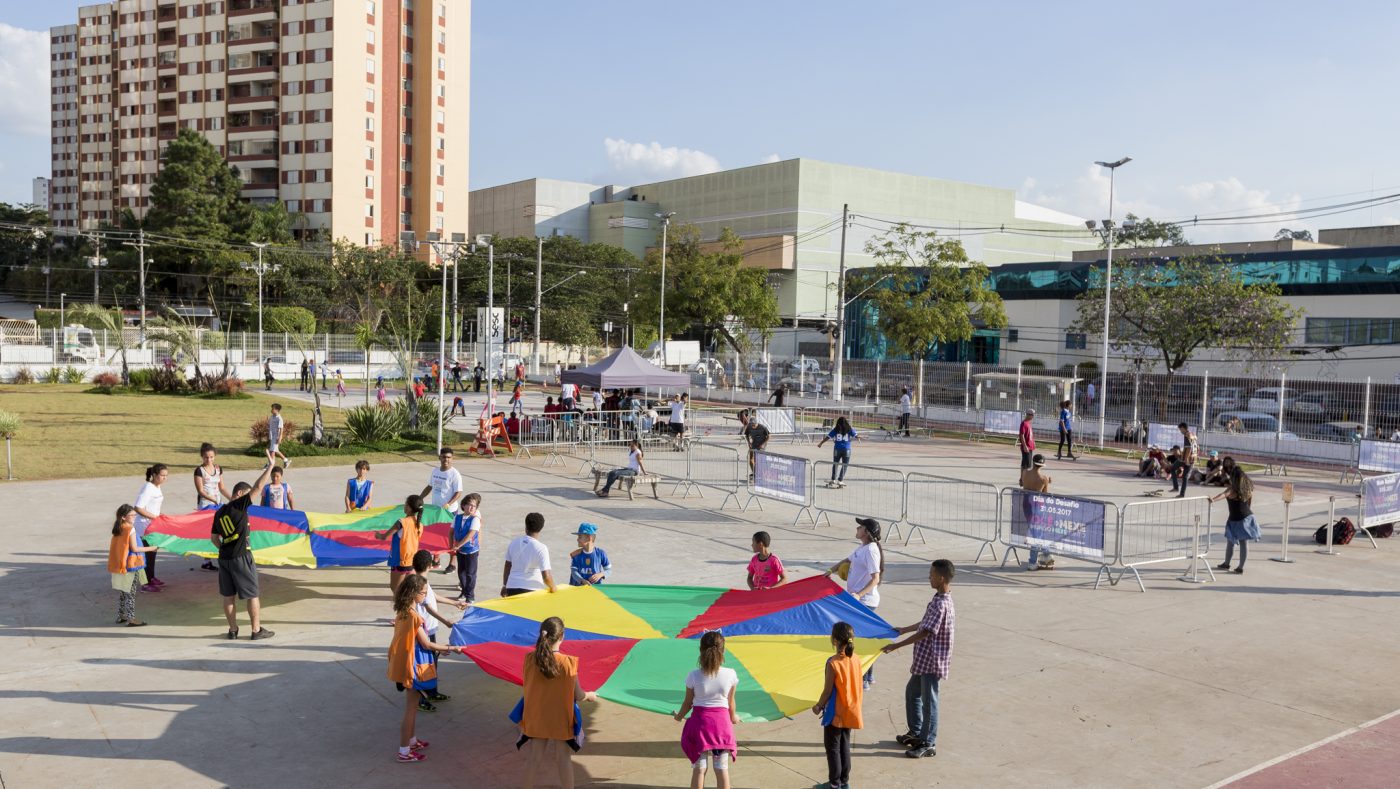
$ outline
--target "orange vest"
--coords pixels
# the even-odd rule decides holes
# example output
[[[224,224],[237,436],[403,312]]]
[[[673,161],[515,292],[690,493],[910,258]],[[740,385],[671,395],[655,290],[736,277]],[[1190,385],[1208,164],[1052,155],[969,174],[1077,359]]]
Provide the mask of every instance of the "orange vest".
[[[411,687],[414,674],[414,658],[417,633],[424,621],[411,609],[404,615],[400,615],[395,619],[394,632],[389,649],[387,675],[388,679],[407,687]]]
[[[532,738],[566,741],[574,737],[574,691],[578,670],[578,657],[555,652],[555,656],[561,670],[554,678],[548,678],[539,672],[533,649],[525,657],[522,673],[524,696],[523,716],[520,725],[522,733]]]
[[[831,725],[838,728],[858,729],[863,727],[862,712],[863,688],[862,680],[863,670],[859,658],[855,655],[848,657],[833,657],[828,661],[833,671],[833,691],[836,701],[835,713]]]
[[[413,518],[409,516],[399,519],[400,531],[400,567],[412,567],[413,556],[419,549],[419,542],[424,528],[420,525],[415,527]]]
[[[120,535],[112,536],[109,547],[108,567],[109,573],[124,574],[128,572],[127,559],[129,555],[142,556],[138,553],[133,553],[130,549],[133,538],[133,526],[123,524]],[[142,569],[144,565],[144,558],[141,563],[132,569]]]

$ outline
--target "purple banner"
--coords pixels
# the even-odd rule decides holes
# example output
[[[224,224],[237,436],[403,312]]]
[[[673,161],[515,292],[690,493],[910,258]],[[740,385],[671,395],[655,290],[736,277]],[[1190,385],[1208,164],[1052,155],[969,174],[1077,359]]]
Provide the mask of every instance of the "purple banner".
[[[1055,554],[1099,561],[1104,560],[1105,519],[1106,507],[1103,502],[1037,493],[1021,490],[1012,490],[1011,530],[1009,545],[1047,549]]]
[[[1363,505],[1365,525],[1368,527],[1380,524],[1400,521],[1400,473],[1367,478],[1363,482]]]
[[[808,502],[808,463],[806,459],[761,452],[755,452],[755,474],[754,489],[756,494],[805,506]]]

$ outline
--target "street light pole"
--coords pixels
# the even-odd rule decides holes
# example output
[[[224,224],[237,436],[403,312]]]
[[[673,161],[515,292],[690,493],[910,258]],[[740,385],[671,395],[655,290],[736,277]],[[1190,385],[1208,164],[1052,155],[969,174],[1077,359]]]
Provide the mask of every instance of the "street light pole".
[[[662,366],[664,367],[669,361],[666,350],[665,317],[666,262],[667,258],[667,246],[669,222],[677,213],[673,211],[664,213],[655,213],[656,217],[662,220],[663,226],[663,233],[661,257],[660,305],[659,318],[659,340],[662,352]]]
[[[540,375],[539,357],[540,353],[540,337],[542,290],[542,265],[543,237],[537,237],[536,278],[532,359],[532,375]]]
[[[1103,342],[1101,362],[1101,377],[1098,395],[1099,399],[1099,447],[1103,448],[1105,441],[1106,425],[1107,381],[1110,335],[1112,268],[1114,245],[1113,205],[1114,195],[1114,178],[1117,168],[1131,161],[1131,157],[1125,157],[1113,162],[1098,161],[1094,163],[1110,170],[1110,186],[1108,218],[1105,222],[1107,233],[1107,242]]]
[[[836,355],[833,368],[832,393],[835,400],[842,400],[843,386],[844,336],[843,327],[846,307],[845,296],[845,279],[846,267],[845,258],[847,229],[849,222],[848,204],[843,204],[840,252],[838,270],[837,297],[838,307],[833,333],[836,344]]]
[[[93,305],[99,304],[100,269],[108,264],[106,259],[101,257],[101,235],[94,234],[90,237],[94,245],[94,255],[88,259],[88,264],[93,270],[94,277],[93,288]]]
[[[251,242],[257,250],[258,259],[255,266],[246,263],[241,266],[246,270],[251,269],[255,271],[258,279],[258,355],[257,359],[260,364],[264,362],[263,303],[263,276],[266,271],[263,261],[263,249],[270,244],[264,242]]]

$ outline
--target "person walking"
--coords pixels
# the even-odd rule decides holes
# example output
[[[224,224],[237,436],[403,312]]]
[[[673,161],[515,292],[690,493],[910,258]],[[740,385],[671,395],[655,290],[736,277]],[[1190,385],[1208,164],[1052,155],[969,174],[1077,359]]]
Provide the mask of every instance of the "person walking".
[[[304,391],[309,391],[308,378],[308,362],[306,358],[303,358],[300,367],[300,381],[299,390]]]
[[[753,480],[755,476],[756,453],[764,450],[771,436],[770,432],[766,426],[759,422],[755,411],[749,411],[748,423],[741,433],[748,443],[749,480]]]
[[[1018,432],[1017,444],[1021,454],[1021,462],[1020,467],[1023,471],[1032,468],[1032,460],[1035,450],[1035,443],[1032,424],[1035,414],[1034,409],[1028,409],[1024,414]]]
[[[151,547],[144,539],[145,530],[155,518],[160,516],[164,498],[162,488],[168,477],[168,467],[162,463],[157,463],[147,469],[144,483],[140,489],[134,503],[136,517],[133,523],[134,533],[137,540],[142,546]],[[145,561],[145,571],[147,582],[140,588],[143,592],[159,592],[165,584],[155,576],[155,562],[158,551],[153,547]]]
[[[1057,446],[1056,460],[1064,459],[1062,452],[1067,449],[1067,457],[1071,460],[1078,460],[1073,453],[1073,429],[1072,425],[1073,415],[1071,410],[1072,402],[1069,398],[1061,402],[1059,418],[1059,442]]]
[[[557,590],[552,575],[548,548],[537,538],[544,528],[544,517],[539,512],[527,513],[525,520],[525,534],[516,538],[506,547],[501,597],[507,597],[545,589],[552,593]]]
[[[1216,569],[1230,570],[1235,544],[1239,545],[1239,562],[1232,571],[1236,574],[1243,574],[1247,555],[1247,542],[1260,540],[1260,530],[1252,511],[1252,496],[1254,488],[1252,481],[1240,466],[1235,463],[1232,458],[1226,457],[1225,461],[1227,469],[1228,486],[1224,491],[1210,498],[1212,502],[1223,498],[1227,499],[1228,515],[1225,527],[1226,547],[1225,559]]]
[[[474,391],[479,393],[481,390],[486,371],[482,364],[478,361],[473,368],[473,373]]]
[[[1177,491],[1179,486],[1178,498],[1184,498],[1191,473],[1198,460],[1199,452],[1199,444],[1196,436],[1191,430],[1187,423],[1183,422],[1177,425],[1182,436],[1181,452],[1178,462],[1172,471],[1172,479],[1173,491]]]
[[[257,569],[249,545],[248,509],[252,503],[252,494],[264,485],[273,467],[270,461],[264,468],[254,483],[239,482],[233,488],[232,497],[215,512],[211,529],[211,541],[218,551],[218,574],[219,589],[228,626],[228,640],[236,639],[239,633],[236,615],[236,599],[244,599],[250,620],[252,640],[262,640],[274,636],[273,632],[261,626],[259,593]]]
[[[838,417],[834,426],[817,444],[818,449],[829,439],[833,441],[833,455],[831,477],[826,487],[845,487],[844,478],[850,461],[853,441],[860,438],[847,419],[843,417]]]
[[[459,392],[465,389],[462,378],[463,372],[463,368],[460,360],[453,359],[451,370],[454,392]]]
[[[342,370],[337,368],[335,372],[336,382],[336,391],[337,397],[342,398],[346,396],[347,392],[343,375]]]
[[[769,396],[767,399],[774,402],[775,407],[780,408],[784,407],[787,391],[787,385],[780,383]]]
[[[271,391],[274,380],[274,376],[271,366],[271,357],[267,357],[264,362],[263,369],[263,374],[266,391]]]
[[[905,437],[909,437],[910,433],[909,426],[912,409],[912,398],[908,387],[903,387],[901,396],[899,400],[900,415],[898,424],[895,431],[897,433],[901,431]]]
[[[896,629],[899,634],[913,633],[912,637],[883,646],[882,651],[885,655],[913,644],[914,650],[905,697],[908,732],[895,738],[897,743],[907,748],[906,756],[912,758],[932,757],[936,755],[935,743],[939,718],[938,695],[941,681],[947,678],[954,641],[955,610],[949,590],[955,574],[954,564],[945,558],[932,561],[929,572],[929,584],[936,591],[921,620],[916,624]]]
[[[135,594],[145,583],[145,562],[141,554],[155,552],[156,548],[143,546],[134,531],[134,521],[137,516],[135,508],[129,504],[121,504],[117,510],[109,546],[108,569],[111,576],[112,586],[119,594],[117,624],[123,624],[129,627],[139,627],[147,624],[135,617]]]

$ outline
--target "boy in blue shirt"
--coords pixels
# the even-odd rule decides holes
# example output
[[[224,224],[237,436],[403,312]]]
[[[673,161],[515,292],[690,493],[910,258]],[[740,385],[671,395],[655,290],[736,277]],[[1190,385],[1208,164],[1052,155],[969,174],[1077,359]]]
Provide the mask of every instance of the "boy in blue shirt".
[[[611,569],[608,558],[604,550],[596,546],[597,526],[591,523],[582,523],[574,534],[578,537],[578,549],[571,553],[570,585],[576,586],[600,584]]]

